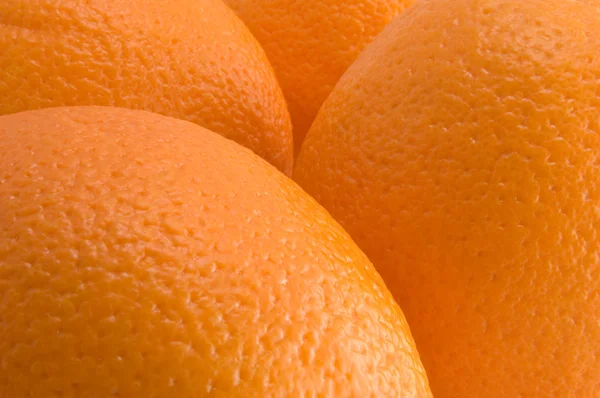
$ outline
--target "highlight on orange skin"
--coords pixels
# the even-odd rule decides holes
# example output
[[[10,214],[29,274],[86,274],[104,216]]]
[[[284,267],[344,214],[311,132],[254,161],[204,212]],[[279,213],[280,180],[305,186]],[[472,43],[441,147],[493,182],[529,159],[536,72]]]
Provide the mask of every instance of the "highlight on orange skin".
[[[167,8],[162,0],[100,0],[74,1],[58,0],[3,0],[0,4],[0,115],[49,107],[83,105],[104,105],[146,110],[190,121],[212,130],[249,148],[287,174],[291,175],[293,160],[293,134],[286,103],[271,66],[262,48],[243,23],[221,0],[170,0]]]
[[[600,216],[597,205],[600,201],[600,126],[598,122],[600,69],[600,14],[584,2],[553,0],[420,0],[390,24],[347,71],[323,106],[306,139],[295,165],[294,179],[335,217],[371,259],[407,316],[435,396],[444,397],[591,397],[600,395],[600,328],[598,324],[600,288]]]
[[[202,397],[209,395],[233,397],[300,396],[382,396],[431,397],[427,379],[404,316],[372,264],[328,213],[286,176],[240,145],[191,123],[143,111],[103,107],[71,107],[31,111],[0,117],[0,324],[0,397]]]

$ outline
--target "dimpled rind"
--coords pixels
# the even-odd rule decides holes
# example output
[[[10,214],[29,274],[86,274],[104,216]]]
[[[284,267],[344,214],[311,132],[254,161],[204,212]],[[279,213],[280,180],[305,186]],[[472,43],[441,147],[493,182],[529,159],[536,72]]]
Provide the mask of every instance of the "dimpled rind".
[[[345,71],[356,59],[359,54],[390,21],[412,4],[413,0],[224,0],[247,25],[264,49],[275,71],[287,101],[293,125],[296,153],[300,148],[303,140],[319,109]]]
[[[0,115],[49,107],[84,105],[116,106],[150,111],[190,121],[212,130],[249,148],[287,174],[291,174],[293,159],[293,134],[286,103],[273,71],[263,50],[242,21],[220,0],[119,0],[1,0],[0,5]]]
[[[420,0],[391,23],[346,73],[321,110],[306,139],[295,168],[294,179],[338,220],[373,262],[406,314],[436,397],[596,397],[600,395],[600,171],[600,14],[591,1],[539,0]]]
[[[428,383],[404,316],[370,262],[328,213],[284,175],[245,148],[191,123],[143,111],[98,107],[74,107],[31,111],[0,117],[0,397],[251,397],[430,397]]]

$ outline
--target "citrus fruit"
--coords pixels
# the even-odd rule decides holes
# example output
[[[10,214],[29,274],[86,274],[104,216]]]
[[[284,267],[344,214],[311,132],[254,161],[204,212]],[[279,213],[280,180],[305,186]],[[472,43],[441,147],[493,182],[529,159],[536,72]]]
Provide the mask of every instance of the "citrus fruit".
[[[329,214],[288,178],[248,150],[195,124],[143,111],[105,107],[65,107],[31,111],[0,117],[0,320],[0,397],[139,397],[396,396],[429,397],[427,380],[403,314],[370,262]]]
[[[415,0],[258,0],[225,0],[247,25],[263,47],[276,73],[287,100],[294,129],[295,148],[298,150],[319,109],[341,76],[367,44],[397,15]]]
[[[419,349],[434,395],[441,397],[591,397],[600,395],[600,179],[600,15],[581,2],[558,0],[421,0],[391,23],[346,73],[319,113],[297,160],[294,178],[336,218],[371,259],[404,311]]]
[[[104,105],[147,110],[197,123],[244,145],[286,173],[291,174],[293,158],[293,137],[285,100],[263,50],[239,18],[220,0],[173,1],[145,0],[91,0],[83,2],[60,0],[3,0],[0,4],[0,114],[8,114],[26,110],[69,105]]]

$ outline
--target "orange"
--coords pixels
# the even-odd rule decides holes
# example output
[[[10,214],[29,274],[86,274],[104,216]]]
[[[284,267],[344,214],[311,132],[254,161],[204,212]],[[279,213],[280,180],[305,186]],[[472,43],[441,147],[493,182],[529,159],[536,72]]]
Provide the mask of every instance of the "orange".
[[[293,155],[293,137],[285,100],[264,52],[248,30],[229,8],[219,0],[171,0],[90,0],[84,1],[50,0],[1,0],[0,5],[0,114],[8,114],[26,110],[69,105],[106,105],[147,110],[197,123],[248,147],[284,172],[291,174]]]
[[[273,66],[287,100],[294,129],[295,149],[298,150],[319,109],[341,76],[364,48],[392,19],[415,1],[413,0],[230,0],[225,0],[247,25],[263,47]]]
[[[295,180],[329,210],[371,259],[406,314],[436,397],[600,397],[600,128],[600,15],[576,0],[420,0],[388,26],[347,72],[321,110],[305,141],[294,170]]]
[[[31,111],[0,117],[0,349],[0,397],[255,397],[282,396],[430,397],[427,380],[403,314],[370,262],[326,211],[285,176],[245,148],[193,124],[144,111],[99,107],[72,107]]]

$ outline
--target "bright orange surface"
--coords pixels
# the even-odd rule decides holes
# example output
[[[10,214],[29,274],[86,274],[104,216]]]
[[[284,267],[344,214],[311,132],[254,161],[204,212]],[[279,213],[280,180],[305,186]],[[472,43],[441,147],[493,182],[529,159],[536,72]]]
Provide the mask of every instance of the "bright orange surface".
[[[243,23],[219,0],[95,0],[81,1],[59,0],[1,0],[0,5],[0,115],[47,107],[69,105],[108,105],[152,111],[197,123],[236,141],[252,150],[286,173],[291,174],[293,157],[293,139],[290,119],[283,96],[264,52]]]
[[[600,14],[579,2],[560,0],[420,0],[390,25],[348,71],[325,104],[306,139],[295,168],[295,179],[341,222],[374,263],[405,312],[430,379],[433,393],[438,397],[596,397],[600,395],[600,121]]]
[[[47,109],[0,117],[0,397],[253,397],[281,396],[430,397],[427,380],[402,312],[367,258],[324,210],[289,179],[245,148],[193,124],[142,111],[97,107]]]
[[[415,0],[225,0],[248,26],[263,47],[274,68],[287,100],[294,128],[295,149],[299,150],[301,144],[319,109],[341,76],[364,48],[392,19]]]

